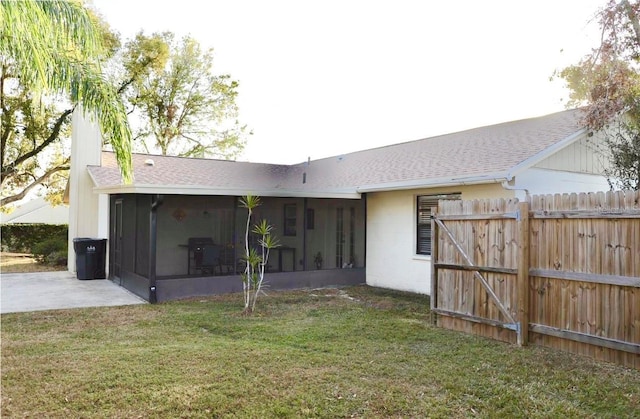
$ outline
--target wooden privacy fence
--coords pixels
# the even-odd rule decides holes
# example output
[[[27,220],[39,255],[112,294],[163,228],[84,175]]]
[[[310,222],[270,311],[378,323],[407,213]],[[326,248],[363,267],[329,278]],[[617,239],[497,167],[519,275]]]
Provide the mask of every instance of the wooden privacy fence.
[[[435,322],[440,326],[523,345],[531,343],[560,349],[640,369],[640,192],[602,192],[600,193],[533,196],[522,202],[500,199],[468,201],[440,201],[437,213],[432,216],[432,256],[431,307]]]

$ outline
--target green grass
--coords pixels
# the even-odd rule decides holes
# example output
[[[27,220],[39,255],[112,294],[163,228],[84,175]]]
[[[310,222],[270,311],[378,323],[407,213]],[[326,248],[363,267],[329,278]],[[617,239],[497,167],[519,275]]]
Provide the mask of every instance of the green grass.
[[[640,417],[640,372],[540,347],[520,348],[499,342],[435,328],[429,324],[428,297],[359,287],[342,289],[272,293],[258,301],[257,313],[250,317],[241,316],[242,296],[234,295],[154,305],[69,310],[2,315],[2,417],[116,417],[123,418],[214,417],[257,418],[286,417],[364,418],[467,417]]]

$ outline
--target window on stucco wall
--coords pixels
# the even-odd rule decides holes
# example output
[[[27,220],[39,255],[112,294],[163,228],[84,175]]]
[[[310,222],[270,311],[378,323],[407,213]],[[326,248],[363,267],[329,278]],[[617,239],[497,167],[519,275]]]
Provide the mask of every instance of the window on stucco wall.
[[[416,254],[423,255],[431,255],[431,246],[432,240],[431,221],[430,217],[432,210],[436,211],[439,200],[456,200],[461,199],[461,193],[453,193],[451,194],[425,195],[417,195],[417,223]]]

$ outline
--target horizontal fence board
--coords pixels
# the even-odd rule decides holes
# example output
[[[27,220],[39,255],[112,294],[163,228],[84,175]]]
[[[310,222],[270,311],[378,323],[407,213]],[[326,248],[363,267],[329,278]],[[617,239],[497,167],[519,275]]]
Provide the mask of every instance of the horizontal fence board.
[[[640,210],[610,211],[583,211],[577,210],[575,211],[530,211],[529,216],[534,219],[632,219],[640,217]]]
[[[567,339],[583,343],[587,343],[598,346],[632,353],[636,354],[640,354],[640,344],[631,343],[614,339],[577,332],[533,323],[529,323],[529,329],[531,332]]]
[[[507,268],[492,267],[476,266],[460,265],[441,263],[435,263],[434,266],[438,269],[465,270],[463,271],[475,271],[491,273],[517,274],[517,269]]]
[[[539,269],[529,268],[529,275],[533,276],[557,279],[595,283],[602,284],[626,286],[640,288],[640,277],[630,277],[614,275],[607,275],[577,272],[559,271],[544,269]]]
[[[472,220],[476,221],[485,220],[511,219],[516,219],[518,216],[518,214],[514,212],[510,213],[496,214],[469,214],[447,215],[439,215],[438,219],[446,221],[467,221]]]
[[[437,314],[444,315],[464,320],[470,321],[476,323],[480,323],[503,328],[511,330],[517,330],[517,325],[515,324],[502,322],[481,317],[474,316],[449,310],[439,309],[432,310]]]

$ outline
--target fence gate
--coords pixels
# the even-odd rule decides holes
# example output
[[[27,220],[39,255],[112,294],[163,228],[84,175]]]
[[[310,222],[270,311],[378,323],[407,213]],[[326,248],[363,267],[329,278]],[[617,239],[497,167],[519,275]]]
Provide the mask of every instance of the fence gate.
[[[437,213],[432,214],[432,254],[431,307],[436,325],[522,345],[529,343],[560,349],[640,369],[640,191],[617,191],[604,193],[540,195],[528,197],[526,202],[499,199],[476,201],[439,201]]]
[[[522,345],[527,344],[528,328],[528,307],[527,286],[519,286],[527,281],[526,266],[518,262],[528,259],[528,234],[521,234],[528,229],[528,207],[513,200],[496,199],[481,201],[440,201],[437,214],[432,214],[432,255],[431,310],[434,315],[434,322],[443,327],[468,332]]]

